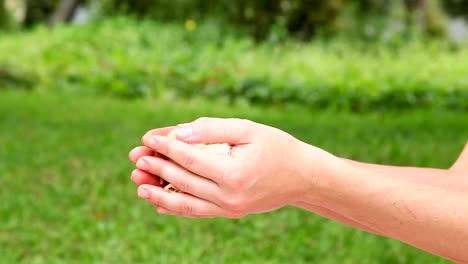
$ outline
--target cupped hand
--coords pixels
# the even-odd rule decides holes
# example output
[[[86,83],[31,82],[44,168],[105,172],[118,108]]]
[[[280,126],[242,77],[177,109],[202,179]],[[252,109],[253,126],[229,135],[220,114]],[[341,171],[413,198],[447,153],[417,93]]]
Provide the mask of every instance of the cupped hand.
[[[317,156],[321,154],[319,150],[300,141],[283,131],[246,120],[232,119],[201,118],[191,123],[169,128],[152,130],[143,137],[144,146],[135,148],[130,154],[130,159],[136,163],[137,169],[132,174],[132,179],[139,185],[138,192],[139,196],[158,206],[158,212],[191,217],[211,217],[218,216],[236,218],[250,214],[270,211],[300,201],[303,195],[310,192],[313,187]],[[191,145],[200,143],[229,143],[232,147],[230,155],[216,153]],[[177,187],[182,193],[169,193],[160,188],[158,176]],[[173,129],[177,129],[177,140],[165,136]],[[154,157],[154,153],[159,153],[170,159]]]

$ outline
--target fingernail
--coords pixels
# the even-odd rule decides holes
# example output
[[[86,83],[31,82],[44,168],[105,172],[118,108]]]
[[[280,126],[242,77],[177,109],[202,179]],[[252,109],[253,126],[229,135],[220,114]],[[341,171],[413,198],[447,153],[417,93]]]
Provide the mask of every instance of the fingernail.
[[[156,138],[154,137],[153,137],[149,139],[148,142],[150,148],[155,149],[157,148],[158,144],[158,142]]]
[[[143,189],[139,189],[138,192],[138,196],[143,199],[148,199],[150,198],[150,194],[146,189],[142,188]]]
[[[185,123],[183,124],[176,125],[180,128],[182,128],[192,126],[192,124],[190,123]]]
[[[141,169],[142,170],[148,170],[149,168],[149,163],[145,160],[142,158],[140,158],[137,162],[136,164],[137,168]]]
[[[193,127],[191,126],[186,126],[188,127],[183,127],[177,130],[176,133],[178,139],[187,139],[191,137],[192,137],[193,133]]]

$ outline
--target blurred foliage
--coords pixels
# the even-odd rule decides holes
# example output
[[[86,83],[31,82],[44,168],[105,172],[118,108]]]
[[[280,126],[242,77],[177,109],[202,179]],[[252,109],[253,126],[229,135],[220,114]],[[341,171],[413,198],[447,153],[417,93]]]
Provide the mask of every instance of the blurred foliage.
[[[14,67],[0,66],[0,90],[5,89],[11,88],[16,89],[20,88],[23,89],[32,89],[34,86],[34,74],[28,73],[18,72]]]
[[[468,0],[444,0],[446,1],[442,1],[443,5],[448,12],[452,15],[457,16],[463,16],[466,18],[468,18]]]
[[[163,1],[157,0],[25,0],[25,18],[22,25],[29,27],[38,23],[49,23],[62,7],[71,5],[66,2],[74,2],[75,7],[66,11],[72,14],[77,11],[76,6],[83,3],[88,6],[94,16],[103,17],[119,15],[130,15],[162,21],[184,21],[188,19],[202,20],[214,17],[227,23],[241,27],[248,31],[257,39],[272,39],[281,40],[288,36],[295,36],[301,39],[309,39],[314,36],[342,33],[363,36],[362,31],[366,31],[366,35],[374,35],[371,39],[395,30],[395,23],[404,21],[402,31],[418,30],[431,36],[444,36],[445,24],[443,7],[452,10],[461,4],[456,0],[444,1],[444,6],[440,5],[439,0],[334,0],[330,1],[304,0],[244,0],[234,1],[222,0],[218,1],[188,0]]]
[[[152,1],[106,0],[100,4],[102,13],[110,15],[116,12],[166,20],[177,20],[191,18],[200,18],[208,16],[222,17],[234,24],[244,26],[257,38],[263,39],[269,37],[280,38],[286,35],[293,35],[306,40],[318,33],[322,34],[353,33],[363,36],[359,32],[366,28],[373,27],[374,35],[383,34],[394,29],[392,22],[405,20],[405,33],[416,28],[431,36],[443,36],[445,29],[444,11],[438,0],[401,0],[397,1],[383,0],[339,0],[327,1],[305,0],[278,0],[270,1],[262,0],[250,1],[246,0],[236,1],[206,1],[200,0]]]
[[[424,30],[428,35],[433,36],[445,36],[447,31],[446,20],[446,16],[443,11],[440,1],[428,1],[427,6],[427,11],[423,16]]]
[[[468,49],[449,45],[443,42],[425,42],[415,41],[402,45],[390,42],[386,45],[374,45],[337,39],[333,41],[317,41],[306,44],[290,40],[281,44],[265,42],[255,45],[252,39],[228,25],[220,26],[220,22],[198,23],[192,20],[194,28],[187,28],[185,23],[159,23],[155,21],[120,18],[73,27],[59,27],[52,31],[42,28],[5,39],[0,39],[0,65],[8,65],[7,71],[26,74],[25,79],[34,79],[32,88],[42,91],[59,90],[72,92],[113,95],[128,98],[147,96],[170,97],[182,96],[187,97],[199,96],[274,105],[301,104],[308,108],[322,108],[333,107],[359,111],[368,109],[405,108],[443,108],[468,109]]]
[[[108,0],[104,1],[99,1],[103,14],[111,15],[117,12],[128,14],[134,14],[141,17],[145,17],[156,18],[162,20],[176,20],[192,18],[199,19],[205,17],[221,17],[234,24],[245,27],[257,38],[266,38],[272,26],[282,26],[289,32],[303,37],[307,37],[316,32],[319,28],[329,26],[337,16],[340,9],[344,7],[344,0],[325,1],[305,0],[258,0],[254,1],[248,0],[231,1],[227,0],[214,1],[192,0],[159,1],[155,0],[149,1]]]
[[[25,18],[22,24],[26,27],[30,27],[38,23],[48,23],[51,15],[54,11],[57,6],[59,1],[55,0],[26,0],[25,11]]]
[[[360,0],[358,1],[346,1],[344,8],[340,8],[339,15],[334,21],[331,32],[333,36],[339,35],[343,35],[353,39],[363,40],[371,42],[386,42],[393,39],[407,41],[415,38],[430,37],[442,38],[446,36],[446,15],[438,0],[405,0],[401,1],[379,0]]]
[[[8,28],[10,24],[10,18],[9,14],[6,9],[5,6],[4,0],[0,0],[0,30],[3,29]]]

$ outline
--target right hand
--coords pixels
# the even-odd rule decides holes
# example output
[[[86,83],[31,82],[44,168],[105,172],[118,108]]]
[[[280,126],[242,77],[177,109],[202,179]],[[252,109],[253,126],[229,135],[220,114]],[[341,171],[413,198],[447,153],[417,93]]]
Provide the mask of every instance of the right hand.
[[[203,217],[208,216],[240,217],[252,213],[266,212],[300,201],[304,195],[310,195],[314,187],[314,174],[324,151],[306,144],[278,129],[246,120],[203,118],[182,126],[177,132],[177,140],[167,138],[159,133],[160,129],[148,132],[143,138],[143,142],[149,150],[160,153],[173,161],[169,161],[154,157],[145,156],[138,158],[137,166],[140,170],[163,178],[180,189],[184,193],[166,193],[160,187],[145,183],[139,187],[139,193],[145,193],[144,197],[151,203],[159,206],[159,211],[179,215]],[[232,155],[217,154],[191,145],[197,143],[228,143],[232,145]]]

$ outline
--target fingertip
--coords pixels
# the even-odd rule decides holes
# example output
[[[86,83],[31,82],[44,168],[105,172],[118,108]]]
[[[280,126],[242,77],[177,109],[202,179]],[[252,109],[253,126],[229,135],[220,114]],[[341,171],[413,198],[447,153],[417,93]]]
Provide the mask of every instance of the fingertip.
[[[167,154],[167,149],[168,151],[167,144],[172,140],[176,140],[165,136],[157,135],[155,135],[148,139],[147,144],[150,145],[151,148],[155,150],[155,152],[164,156]]]
[[[130,161],[135,162],[134,157],[133,159],[134,155],[134,154],[136,147],[135,147],[128,153],[128,157]]]
[[[147,183],[143,183],[145,184],[141,184],[138,188],[138,190],[143,189],[147,190],[148,192],[152,192],[152,190],[153,190],[155,186]]]
[[[139,172],[139,170],[138,169],[134,169],[131,173],[130,175],[130,179],[137,185],[141,185],[142,180],[141,179]]]
[[[138,186],[137,193],[140,198],[150,200],[153,202],[155,202],[156,197],[159,197],[160,195],[159,191],[156,189],[161,187],[153,185],[146,183],[145,183]]]
[[[147,199],[151,198],[151,194],[150,194],[149,190],[141,186],[138,189],[137,193],[139,197],[143,199]]]
[[[149,139],[153,136],[151,132],[152,131],[148,132],[143,136],[141,140],[143,145],[148,146],[148,144],[147,144]]]
[[[156,135],[165,136],[166,136],[173,130],[177,128],[176,126],[169,126],[171,127],[167,127],[161,128],[153,129],[145,133],[141,139],[142,143],[145,145],[147,145],[149,139]]]
[[[136,161],[136,165],[138,169],[145,171],[148,171],[150,169],[150,165],[147,158],[146,159],[144,155],[143,157],[141,157]]]
[[[151,137],[154,133],[155,135],[155,129],[147,131],[143,136],[142,135],[141,142],[144,144],[142,145],[146,145],[145,143],[149,137]]]
[[[180,128],[175,131],[176,138],[180,140],[187,141],[193,139],[193,126],[186,126]]]
[[[228,143],[232,145],[248,143],[245,142],[249,140],[248,136],[252,129],[250,127],[252,121],[234,118],[220,118],[202,117],[191,123],[179,125],[179,128],[177,132],[177,138],[191,144],[200,143],[209,144],[224,143]]]
[[[160,179],[158,176],[150,174],[147,172],[143,171],[139,169],[134,169],[131,173],[130,179],[137,185],[142,185],[146,184],[152,186],[160,186]]]
[[[131,173],[130,175],[130,179],[136,184],[138,185],[139,183],[140,178],[139,175],[139,171],[138,169],[134,169]]]
[[[144,156],[153,156],[155,155],[153,150],[145,146],[139,146],[134,148],[129,152],[129,156],[128,154],[130,160],[135,163],[139,160],[138,159]]]

